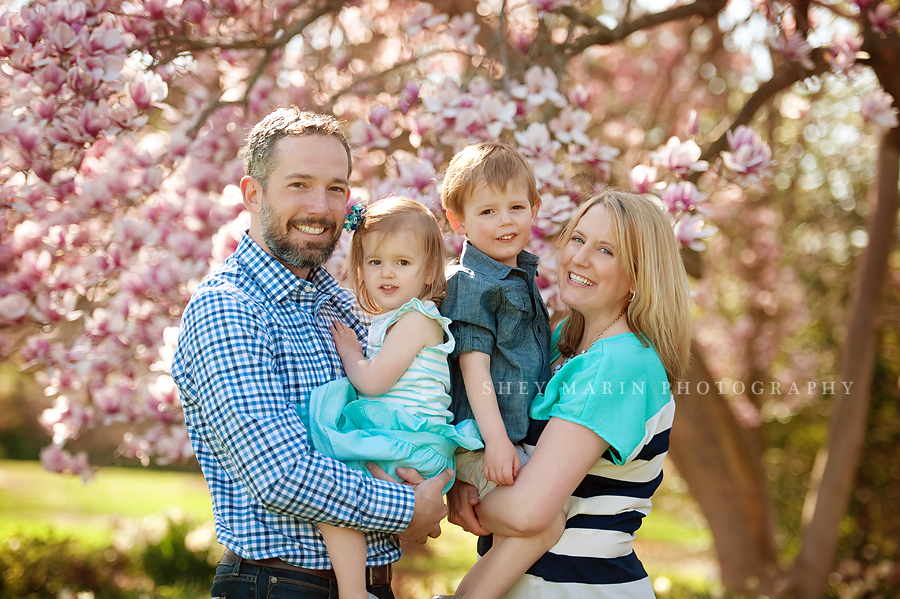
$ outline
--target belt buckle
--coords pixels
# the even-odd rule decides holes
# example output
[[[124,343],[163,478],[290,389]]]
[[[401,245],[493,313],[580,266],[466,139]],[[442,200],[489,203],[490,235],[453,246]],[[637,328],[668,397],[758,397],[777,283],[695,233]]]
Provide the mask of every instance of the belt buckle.
[[[387,565],[378,567],[367,567],[366,570],[367,584],[371,586],[379,586],[385,584],[389,584],[391,579],[391,569],[392,564],[387,564]],[[385,569],[387,581],[380,581],[376,580],[377,574],[382,567]]]

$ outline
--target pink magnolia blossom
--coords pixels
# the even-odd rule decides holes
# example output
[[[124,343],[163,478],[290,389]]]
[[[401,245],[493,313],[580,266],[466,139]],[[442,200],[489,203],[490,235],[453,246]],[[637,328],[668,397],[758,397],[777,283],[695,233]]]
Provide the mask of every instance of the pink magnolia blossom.
[[[147,73],[140,71],[135,76],[133,80],[129,82],[127,88],[132,99],[139,110],[146,110],[164,100],[169,92],[166,84],[158,74],[154,73]]]
[[[682,212],[691,212],[699,207],[707,200],[707,196],[700,193],[695,184],[689,181],[683,181],[667,185],[660,193],[660,197],[668,209],[670,213],[675,214]]]
[[[55,64],[50,64],[34,72],[34,82],[38,87],[41,93],[49,96],[57,94],[66,82],[67,76],[66,71]]]
[[[421,85],[419,82],[409,82],[406,85],[398,101],[398,107],[403,114],[407,114],[411,108],[418,104],[420,100],[419,96]]]
[[[473,13],[467,12],[463,14],[454,16],[450,19],[449,26],[446,33],[458,47],[468,50],[475,49],[476,45],[476,36],[480,30],[480,26],[475,24],[475,19]]]
[[[91,422],[91,413],[78,405],[71,402],[67,396],[61,395],[56,398],[53,408],[48,408],[43,411],[39,419],[40,424],[52,434],[54,444],[62,444],[69,440],[77,438],[82,429]]]
[[[682,143],[678,137],[672,136],[665,145],[658,148],[656,152],[651,153],[651,160],[655,163],[682,177],[687,177],[691,172],[707,170],[709,165],[707,161],[700,161],[701,151],[699,147],[693,139]]]
[[[41,130],[28,121],[16,123],[13,127],[14,135],[20,146],[24,151],[30,154],[38,147],[43,138]]]
[[[524,132],[515,131],[514,136],[521,152],[528,156],[535,158],[546,156],[553,156],[561,146],[560,142],[552,138],[546,125],[542,123],[532,122]]]
[[[535,224],[535,228],[543,236],[551,236],[559,233],[569,220],[576,206],[570,197],[566,195],[558,196],[552,193],[545,193],[541,195],[542,203]]]
[[[498,138],[503,130],[508,130],[515,129],[516,104],[511,101],[506,101],[501,97],[497,95],[484,96],[478,106],[478,111],[480,115],[480,119],[486,128],[490,138]]]
[[[580,83],[577,83],[569,89],[569,99],[572,104],[582,109],[586,109],[591,96],[591,89]]]
[[[47,41],[58,49],[62,54],[74,46],[77,41],[77,36],[75,32],[69,24],[64,22],[59,22],[48,31]]]
[[[868,11],[867,15],[872,27],[873,31],[880,34],[889,34],[900,25],[900,17],[898,17],[897,10],[893,8],[886,2],[882,2],[877,5],[875,9]]]
[[[795,31],[788,33],[781,30],[777,36],[770,40],[770,45],[781,53],[785,59],[790,62],[796,62],[808,70],[813,70],[815,65],[811,58],[812,48],[805,37]]]
[[[15,292],[0,298],[0,320],[11,322],[18,321],[25,317],[31,306],[31,304],[25,295]]]
[[[419,194],[435,183],[437,175],[433,162],[410,156],[406,156],[397,162],[397,168],[399,172],[399,183],[404,186],[417,190]]]
[[[593,168],[599,175],[601,180],[608,181],[611,176],[612,163],[618,156],[621,152],[617,148],[604,144],[596,140],[591,140],[583,149],[573,145],[569,147],[568,152],[569,160],[574,164],[585,164]]]
[[[727,139],[731,152],[722,152],[722,159],[727,168],[747,180],[749,184],[757,185],[762,178],[771,176],[771,169],[775,164],[771,157],[771,150],[758,133],[751,128],[741,125],[736,129],[727,131]]]
[[[586,133],[591,124],[591,115],[587,111],[572,108],[567,106],[560,111],[560,113],[549,121],[549,128],[553,132],[556,139],[563,143],[577,143],[583,146],[589,145],[591,140]]]
[[[448,14],[441,13],[434,15],[434,8],[431,4],[425,3],[420,3],[414,8],[412,13],[402,25],[402,29],[410,36],[415,36],[425,30],[447,22],[449,18]]]
[[[708,238],[714,234],[718,229],[714,226],[704,226],[704,220],[702,216],[696,215],[686,215],[675,224],[675,229],[676,237],[680,243],[696,251],[701,251],[706,248],[703,240]]]
[[[510,93],[515,98],[527,101],[531,106],[541,106],[548,102],[558,107],[566,106],[566,100],[558,91],[559,82],[555,73],[548,67],[542,67],[535,65],[526,71],[523,84],[513,86]]]
[[[119,422],[126,422],[131,418],[130,409],[133,392],[128,385],[123,382],[117,385],[105,386],[99,386],[92,390],[91,397],[93,405],[97,408],[99,416],[104,426]]]
[[[828,54],[831,58],[832,67],[835,71],[846,74],[850,73],[855,67],[857,54],[862,46],[862,40],[859,36],[843,35],[836,35],[832,44],[828,49]]]
[[[91,137],[98,137],[110,124],[106,102],[103,103],[89,103],[85,105],[79,117],[78,121],[84,131]]]
[[[657,168],[645,165],[637,165],[630,171],[630,182],[635,193],[642,194],[647,192],[655,188],[657,180]]]
[[[36,97],[30,102],[30,107],[35,116],[43,121],[48,122],[52,121],[55,115],[59,105],[55,96],[49,97]],[[0,133],[3,133],[2,129],[0,129]]]
[[[539,18],[545,15],[559,10],[563,8],[571,6],[572,4],[571,0],[528,0],[538,11]]]
[[[163,433],[158,435],[154,444],[154,452],[158,455],[157,462],[161,465],[167,465],[182,462],[194,456],[194,453],[187,433],[187,429],[183,426],[173,425],[165,428]]]
[[[561,188],[564,184],[563,177],[564,172],[563,165],[555,161],[552,154],[547,154],[537,158],[533,158],[529,160],[533,169],[538,188],[540,190]]]
[[[864,12],[868,7],[878,1],[876,0],[851,0],[851,4],[855,5],[859,8],[860,12]]]
[[[43,467],[50,472],[80,476],[85,483],[93,477],[94,471],[89,463],[87,454],[84,450],[73,456],[69,452],[62,449],[61,446],[55,444],[42,449],[40,456],[40,460]]]
[[[690,137],[696,137],[699,132],[699,118],[696,110],[691,110],[688,119],[686,127],[687,135]]]
[[[864,120],[871,123],[880,132],[897,127],[900,123],[898,120],[898,108],[893,106],[893,97],[887,93],[879,86],[868,91],[862,100],[860,113]]]
[[[92,31],[89,38],[89,52],[92,54],[104,54],[117,52],[124,49],[125,44],[120,31],[111,27],[101,27]]]

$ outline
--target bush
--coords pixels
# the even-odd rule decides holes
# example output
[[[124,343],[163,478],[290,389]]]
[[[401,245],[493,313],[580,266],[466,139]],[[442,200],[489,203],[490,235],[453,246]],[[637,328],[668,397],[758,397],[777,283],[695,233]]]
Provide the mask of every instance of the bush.
[[[111,549],[96,553],[87,552],[76,542],[70,539],[25,539],[11,538],[0,546],[0,599],[37,599],[61,597],[88,590],[98,597],[114,599],[122,597],[130,578],[127,573],[130,569],[129,558]]]
[[[0,599],[173,599],[206,595],[211,585],[221,548],[215,541],[212,522],[195,525],[185,519],[182,512],[176,510],[165,514],[149,516],[138,522],[124,521],[117,526],[112,546],[99,551],[87,549],[76,541],[68,538],[28,539],[11,538],[0,543]]]

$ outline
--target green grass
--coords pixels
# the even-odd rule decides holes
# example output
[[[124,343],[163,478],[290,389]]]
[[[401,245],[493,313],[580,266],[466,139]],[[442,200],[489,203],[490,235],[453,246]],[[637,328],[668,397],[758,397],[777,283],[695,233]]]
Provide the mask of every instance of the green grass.
[[[212,519],[211,501],[205,481],[200,474],[111,467],[100,469],[92,481],[86,484],[76,477],[62,476],[44,471],[38,462],[0,460],[0,539],[15,536],[48,538],[52,536],[72,536],[84,544],[94,547],[108,547],[116,520],[137,520],[165,509],[179,509],[190,519],[200,523]]]
[[[92,481],[85,484],[78,478],[62,476],[45,472],[38,462],[0,460],[0,542],[13,538],[72,538],[91,550],[110,547],[117,522],[137,521],[166,510],[180,510],[191,522],[202,523],[213,519],[207,485],[200,474],[131,468],[109,467],[100,469]],[[665,482],[654,498],[654,508],[638,532],[635,548],[653,579],[665,577],[684,587],[707,591],[717,585],[711,537],[696,507],[679,485],[679,478],[667,473]],[[454,588],[475,559],[475,540],[471,535],[445,522],[442,536],[425,547],[406,545],[404,557],[398,565],[395,589],[398,597],[424,597],[447,592]]]

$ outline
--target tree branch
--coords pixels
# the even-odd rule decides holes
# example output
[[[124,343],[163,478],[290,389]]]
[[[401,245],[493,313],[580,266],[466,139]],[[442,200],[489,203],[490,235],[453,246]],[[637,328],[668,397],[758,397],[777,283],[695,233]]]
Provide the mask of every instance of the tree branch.
[[[686,19],[698,15],[708,18],[714,16],[726,6],[728,0],[698,0],[693,3],[674,7],[658,13],[650,13],[622,23],[614,29],[610,29],[593,17],[569,7],[562,9],[561,13],[571,19],[583,24],[594,31],[569,44],[562,45],[562,50],[566,53],[572,55],[581,53],[587,48],[594,45],[609,45],[625,38],[637,31],[665,23]]]
[[[165,64],[184,52],[202,52],[210,49],[229,50],[250,50],[257,49],[269,52],[287,45],[293,38],[300,34],[312,23],[335,8],[331,3],[325,3],[315,8],[309,15],[294,24],[291,28],[286,30],[280,35],[261,43],[261,36],[257,36],[247,39],[228,42],[217,40],[210,41],[194,39],[184,36],[178,36],[151,38],[149,44],[173,50],[171,55],[160,59],[159,64]],[[334,2],[335,7],[342,3]],[[273,31],[279,30],[276,23],[276,27]]]
[[[339,98],[346,94],[354,92],[366,83],[377,80],[382,77],[388,74],[405,68],[421,60],[438,54],[447,53],[456,53],[459,51],[451,50],[441,50],[427,53],[420,56],[416,56],[377,73],[354,80],[350,85],[334,94],[321,108],[329,113]]]
[[[808,77],[826,72],[830,69],[820,52],[815,61],[815,69],[808,71],[793,63],[786,63],[779,68],[770,80],[762,84],[750,97],[723,133],[706,147],[701,156],[701,160],[712,161],[727,145],[727,132],[733,130],[739,126],[749,124],[755,114],[772,96],[793,84]],[[703,173],[698,172],[691,175],[690,180],[696,182]]]

